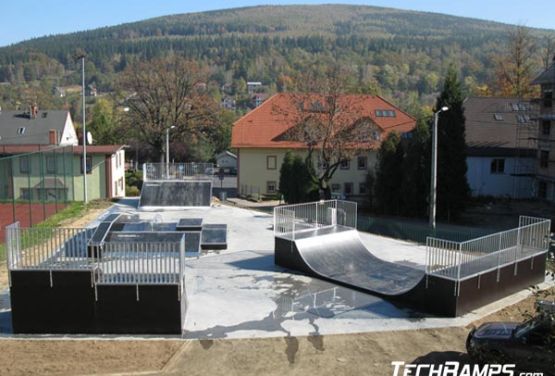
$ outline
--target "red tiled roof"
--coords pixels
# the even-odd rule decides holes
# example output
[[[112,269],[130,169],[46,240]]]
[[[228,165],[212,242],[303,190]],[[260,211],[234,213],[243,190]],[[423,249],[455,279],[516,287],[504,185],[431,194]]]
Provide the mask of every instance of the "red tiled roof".
[[[29,144],[27,145],[0,145],[0,154],[18,154],[42,151],[49,151],[58,150],[59,152],[71,150],[74,154],[83,154],[83,146],[61,146],[47,145]],[[125,147],[125,145],[87,145],[87,153],[92,154],[113,154]]]
[[[271,97],[258,107],[236,121],[232,131],[232,148],[305,148],[304,143],[283,139],[282,135],[296,124],[298,111],[296,105],[295,94],[281,93]],[[343,95],[339,102],[343,109],[352,108],[353,112],[344,114],[343,120],[347,119],[353,123],[362,118],[369,118],[382,132],[382,141],[389,132],[394,131],[401,133],[408,132],[415,128],[416,120],[381,97],[368,95]],[[375,110],[395,110],[396,117],[377,117]],[[373,149],[379,147],[380,141],[369,140],[365,147]],[[310,101],[323,100],[323,96],[315,94],[310,96]]]

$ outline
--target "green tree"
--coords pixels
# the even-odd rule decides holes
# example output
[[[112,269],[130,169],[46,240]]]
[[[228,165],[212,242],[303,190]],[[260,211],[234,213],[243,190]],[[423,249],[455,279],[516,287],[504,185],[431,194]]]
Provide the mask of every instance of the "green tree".
[[[309,197],[316,188],[311,179],[309,169],[304,160],[301,156],[295,155],[293,159],[292,166],[292,180],[294,196],[293,199],[293,203],[304,202],[309,201]]]
[[[401,191],[402,202],[404,203],[402,213],[408,216],[425,216],[427,210],[428,204],[430,173],[430,146],[429,117],[419,117],[416,128],[411,134],[411,138],[406,142],[406,153],[403,162],[403,181]]]
[[[283,195],[285,202],[290,202],[293,189],[292,188],[292,182],[293,184],[292,175],[292,171],[293,157],[292,153],[289,151],[285,154],[283,162],[280,169],[279,184],[279,189],[278,187],[279,192]]]
[[[382,143],[378,152],[377,159],[375,188],[376,204],[379,210],[383,213],[397,215],[401,213],[402,204],[401,197],[401,192],[403,181],[403,148],[401,143],[401,139],[398,133],[393,132],[388,134],[386,138]]]
[[[437,158],[438,162],[437,177],[437,211],[439,216],[450,220],[458,217],[463,209],[469,197],[470,192],[466,176],[467,169],[466,158],[465,127],[465,120],[463,108],[463,98],[462,85],[453,64],[448,70],[442,91],[436,102],[436,109],[446,106],[450,109],[440,114],[438,128],[438,151]]]
[[[308,168],[303,158],[299,155],[294,155],[290,152],[287,152],[285,156],[280,170],[279,191],[283,196],[285,201],[288,203],[296,203],[308,201],[316,188],[310,177]]]
[[[113,103],[108,98],[98,98],[91,112],[92,119],[87,126],[88,131],[92,133],[94,142],[97,144],[117,144],[122,142],[120,123],[116,115]]]

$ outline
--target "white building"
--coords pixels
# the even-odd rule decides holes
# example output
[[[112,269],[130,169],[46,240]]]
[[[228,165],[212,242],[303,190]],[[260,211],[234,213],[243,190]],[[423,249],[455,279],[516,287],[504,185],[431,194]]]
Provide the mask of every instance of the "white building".
[[[533,198],[536,194],[535,180],[536,160],[536,143],[534,135],[536,131],[533,113],[533,107],[530,102],[512,98],[482,97],[470,97],[464,103],[466,123],[467,165],[467,179],[473,196],[488,196],[520,199]]]

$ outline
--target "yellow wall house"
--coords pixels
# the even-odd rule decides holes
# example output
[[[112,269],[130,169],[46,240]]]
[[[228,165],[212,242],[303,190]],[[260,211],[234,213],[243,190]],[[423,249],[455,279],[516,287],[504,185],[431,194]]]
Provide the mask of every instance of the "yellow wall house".
[[[238,179],[237,183],[239,195],[257,198],[267,196],[274,196],[278,194],[280,168],[287,151],[306,156],[306,149],[303,144],[291,141],[282,136],[291,128],[296,125],[294,112],[296,107],[294,96],[285,92],[271,97],[258,107],[235,122],[232,133],[232,148],[237,149],[238,165]],[[357,119],[370,119],[368,137],[368,150],[357,155],[353,160],[344,162],[335,173],[331,182],[332,192],[334,196],[355,200],[364,199],[368,194],[365,183],[369,171],[373,171],[375,167],[377,151],[382,141],[389,132],[395,131],[401,134],[414,130],[416,120],[379,96],[361,95],[346,95],[340,100],[357,102],[357,109],[360,113]]]
[[[68,146],[64,147],[31,145],[0,145],[0,200],[12,199],[18,201],[82,201],[84,197],[83,180],[83,146]],[[121,197],[125,196],[124,150],[122,145],[88,145],[87,150],[87,187],[88,199],[110,198]]]

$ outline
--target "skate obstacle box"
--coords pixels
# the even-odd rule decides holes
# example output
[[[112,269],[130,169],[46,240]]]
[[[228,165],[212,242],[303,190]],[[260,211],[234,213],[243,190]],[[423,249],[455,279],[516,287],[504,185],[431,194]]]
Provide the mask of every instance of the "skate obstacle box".
[[[17,222],[7,227],[6,240],[12,313],[12,325],[14,333],[75,334],[182,334],[187,306],[187,298],[185,286],[185,260],[190,251],[196,256],[201,249],[219,249],[227,247],[227,228],[223,225],[205,225],[200,218],[187,218],[175,223],[160,223],[145,221],[135,216],[109,215],[93,228],[74,229],[54,228],[21,228]]]
[[[143,208],[175,208],[179,207],[183,208],[194,207],[209,207],[211,203],[214,165],[210,163],[145,163],[143,166],[143,184],[139,202],[139,206]]]

